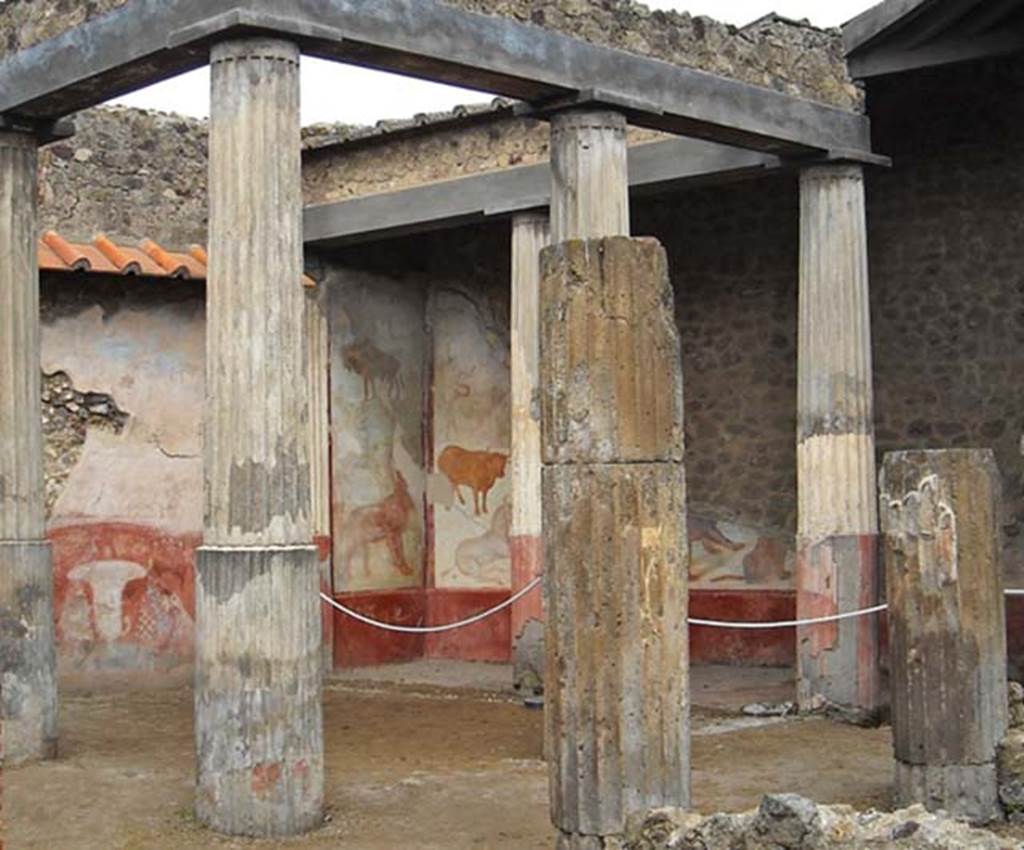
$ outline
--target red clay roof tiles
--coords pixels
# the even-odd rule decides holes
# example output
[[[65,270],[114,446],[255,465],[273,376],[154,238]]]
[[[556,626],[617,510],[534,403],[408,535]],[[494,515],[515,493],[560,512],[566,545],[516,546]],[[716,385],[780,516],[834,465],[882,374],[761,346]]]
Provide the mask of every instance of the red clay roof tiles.
[[[144,240],[139,248],[117,244],[102,234],[97,235],[92,243],[71,243],[52,230],[43,234],[38,245],[39,269],[45,271],[70,271],[200,280],[206,280],[208,260],[207,252],[202,246],[192,245],[187,254],[168,251],[151,239]],[[302,282],[305,287],[315,287],[317,282],[307,275],[303,275]]]

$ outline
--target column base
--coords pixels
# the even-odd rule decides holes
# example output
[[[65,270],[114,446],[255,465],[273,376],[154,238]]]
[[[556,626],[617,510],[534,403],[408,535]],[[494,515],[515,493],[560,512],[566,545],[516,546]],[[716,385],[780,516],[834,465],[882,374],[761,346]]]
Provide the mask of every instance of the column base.
[[[215,830],[234,836],[283,837],[308,831],[322,824],[324,772],[322,722],[320,582],[316,547],[294,547],[229,549],[202,548],[198,551],[196,588],[197,640],[195,704],[197,763],[196,815],[200,821]]]
[[[944,765],[932,766],[907,764],[897,760],[895,764],[895,790],[897,803],[901,806],[920,804],[930,811],[945,810],[950,816],[966,818],[974,823],[987,823],[1003,819],[1003,812],[999,802],[996,766],[992,763],[977,765]]]
[[[797,638],[798,670],[798,700],[801,711],[827,711],[837,719],[860,725],[877,725],[882,716],[879,656],[879,617],[875,614],[830,623],[799,628]],[[875,605],[878,600],[877,535],[850,535],[832,537],[802,546],[798,555],[797,580],[797,619],[810,619],[854,611]]]
[[[622,836],[599,836],[560,832],[556,841],[555,850],[625,850],[626,846]]]
[[[0,705],[3,723],[5,764],[11,766],[33,761],[57,758],[57,719],[56,646],[53,593],[52,549],[49,541],[0,542],[0,666],[2,670]]]

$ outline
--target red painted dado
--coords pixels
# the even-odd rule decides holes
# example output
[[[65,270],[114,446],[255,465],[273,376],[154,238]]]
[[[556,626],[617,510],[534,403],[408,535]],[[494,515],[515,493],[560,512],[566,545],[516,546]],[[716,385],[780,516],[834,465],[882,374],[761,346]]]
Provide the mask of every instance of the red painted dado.
[[[690,654],[692,663],[749,665],[762,666],[789,666],[795,664],[796,652],[796,634],[793,628],[761,631],[690,626]],[[796,595],[792,591],[697,590],[690,593],[690,617],[728,621],[749,621],[772,622],[793,620],[796,613]]]
[[[174,535],[150,526],[128,523],[85,523],[58,527],[48,533],[53,545],[55,581],[55,612],[59,652],[62,662],[79,669],[108,670],[154,669],[190,662],[193,654],[195,605],[194,558],[202,537],[198,534]]]
[[[478,623],[457,630],[427,635],[425,657],[472,661],[507,662],[511,659],[511,621],[509,609],[505,609]],[[465,619],[500,604],[509,598],[510,591],[506,589],[429,589],[427,593],[429,625],[441,625]]]
[[[423,635],[412,635],[386,631],[359,622],[338,611],[334,610],[334,662],[336,667],[345,668],[413,660],[423,657],[425,643]],[[428,607],[422,587],[402,590],[378,590],[335,595],[338,601],[366,616],[388,623],[411,626],[425,625]]]
[[[543,571],[543,538],[537,535],[512,536],[509,541],[511,560],[511,572],[513,592],[519,591]],[[519,636],[527,622],[532,619],[543,620],[543,589],[538,587],[517,602],[511,609],[511,634],[514,638]]]

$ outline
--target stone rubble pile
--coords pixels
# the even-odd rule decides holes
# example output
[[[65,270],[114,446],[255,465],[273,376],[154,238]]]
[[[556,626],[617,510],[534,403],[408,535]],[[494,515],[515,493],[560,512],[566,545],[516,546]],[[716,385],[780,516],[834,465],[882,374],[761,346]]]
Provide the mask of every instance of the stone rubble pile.
[[[847,806],[819,806],[807,799],[793,794],[766,795],[757,810],[739,814],[718,814],[707,816],[671,809],[656,810],[631,821],[621,844],[622,850],[884,850],[1020,850],[1018,842],[916,806],[892,813],[858,812]]]
[[[999,798],[1008,821],[1015,824],[1024,823],[1024,686],[1016,682],[1009,682],[1009,731],[999,747],[997,754],[997,773]]]

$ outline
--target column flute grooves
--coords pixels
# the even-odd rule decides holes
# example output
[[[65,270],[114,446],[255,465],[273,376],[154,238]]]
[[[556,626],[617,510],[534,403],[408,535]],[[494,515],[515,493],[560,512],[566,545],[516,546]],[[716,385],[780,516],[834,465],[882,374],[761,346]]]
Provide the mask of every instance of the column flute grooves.
[[[57,736],[57,699],[52,554],[46,538],[45,493],[42,450],[39,297],[37,250],[37,140],[29,134],[0,133],[0,280],[0,426],[0,624],[0,657],[3,661],[2,719],[8,765],[56,756]]]
[[[875,487],[869,317],[862,180],[859,167],[826,167],[805,169],[801,178],[802,196],[800,327],[798,473],[801,502],[799,537],[809,541],[837,534],[871,534],[877,532],[877,512],[874,495]]]
[[[210,260],[208,295],[205,534],[196,564],[196,681],[197,817],[204,823],[227,834],[266,837],[293,835],[317,826],[322,820],[323,768],[319,562],[312,541],[308,360],[302,270],[299,53],[294,43],[253,37],[216,44],[211,51],[210,186]]]

